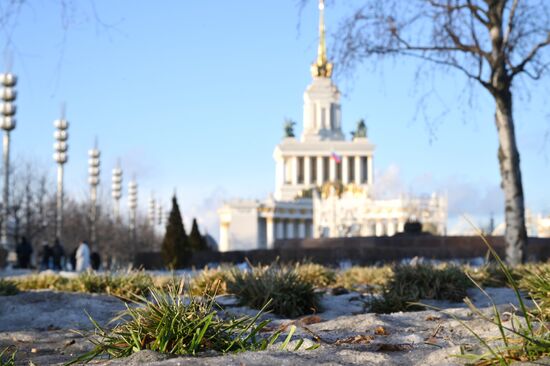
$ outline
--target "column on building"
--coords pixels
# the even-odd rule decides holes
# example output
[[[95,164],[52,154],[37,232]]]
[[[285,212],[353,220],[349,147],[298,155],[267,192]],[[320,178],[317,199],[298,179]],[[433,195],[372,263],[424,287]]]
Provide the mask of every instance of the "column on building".
[[[275,231],[274,218],[272,217],[266,217],[266,241],[267,249],[272,249],[274,248],[275,236]]]
[[[276,186],[278,187],[282,187],[285,183],[285,172],[284,159],[281,157],[277,159],[276,164]]]
[[[324,182],[323,180],[324,178],[324,170],[323,157],[321,156],[317,156],[315,160],[316,160],[317,168],[317,184],[318,186],[322,186]]]
[[[304,159],[304,167],[303,165],[304,171],[304,184],[307,186],[311,185],[311,160],[312,158],[308,156],[305,156]]]
[[[220,226],[220,234],[219,251],[223,252],[229,250],[229,222],[222,222]]]
[[[404,225],[405,223],[403,219],[399,219],[398,221],[397,228],[397,232],[404,232]]]
[[[342,183],[345,185],[349,184],[349,160],[347,156],[344,156],[343,155],[341,165],[342,163]]]
[[[375,236],[382,236],[383,234],[383,223],[380,221],[376,221],[375,232]]]
[[[296,156],[293,156],[290,161],[291,161],[292,172],[291,181],[292,185],[294,185],[294,186],[298,184],[298,160]]]
[[[389,220],[387,223],[387,228],[386,232],[388,236],[392,236],[395,235],[396,231],[396,226],[394,220]]]
[[[367,182],[370,186],[371,185],[374,183],[373,178],[373,157],[372,155],[367,157],[367,170],[368,168],[367,175]]]
[[[360,156],[355,156],[354,162],[355,166],[354,173],[355,171],[355,183],[356,185],[360,185],[361,183],[361,178],[362,174],[361,167],[361,160]]]

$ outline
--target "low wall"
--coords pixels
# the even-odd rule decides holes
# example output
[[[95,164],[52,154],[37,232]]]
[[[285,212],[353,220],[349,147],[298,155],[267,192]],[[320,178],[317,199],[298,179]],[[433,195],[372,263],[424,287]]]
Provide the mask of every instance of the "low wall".
[[[198,252],[189,258],[188,265],[199,268],[211,263],[242,263],[247,259],[254,264],[260,263],[267,264],[277,259],[282,263],[308,260],[314,262],[330,266],[334,266],[343,261],[350,261],[354,264],[365,265],[383,262],[393,262],[417,256],[432,259],[448,260],[453,259],[467,259],[486,256],[487,248],[479,237],[472,236],[400,235],[389,237],[365,237],[280,240],[275,243],[275,249],[267,250],[234,251],[224,252]],[[529,243],[527,249],[527,258],[531,261],[547,261],[550,257],[550,238],[529,238]],[[146,269],[159,269],[164,267],[160,253],[140,253],[136,256],[135,264]],[[489,242],[501,256],[504,256],[504,237],[487,237]]]

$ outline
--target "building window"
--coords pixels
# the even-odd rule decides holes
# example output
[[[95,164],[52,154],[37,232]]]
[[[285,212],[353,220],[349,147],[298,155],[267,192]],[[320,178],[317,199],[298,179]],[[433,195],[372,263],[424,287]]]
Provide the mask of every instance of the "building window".
[[[350,183],[354,182],[355,172],[355,170],[354,157],[349,157],[345,158],[348,159],[348,180]]]
[[[298,184],[303,184],[304,182],[304,157],[298,157],[297,160],[297,167],[298,171],[297,174],[298,180]]]
[[[361,165],[361,183],[367,183],[368,171],[368,166],[367,161],[368,163],[368,158],[366,157],[361,157],[361,161],[360,159]]]
[[[321,110],[321,124],[322,128],[326,128],[326,108],[322,107]]]
[[[323,183],[327,182],[329,181],[330,167],[330,158],[328,157],[323,157]]]

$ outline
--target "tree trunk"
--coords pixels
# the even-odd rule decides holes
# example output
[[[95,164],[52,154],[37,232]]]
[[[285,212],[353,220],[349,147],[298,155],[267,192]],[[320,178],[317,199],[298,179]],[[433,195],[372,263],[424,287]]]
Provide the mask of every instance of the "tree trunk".
[[[506,260],[509,265],[516,265],[522,263],[525,259],[527,240],[527,235],[525,226],[524,205],[524,199],[520,167],[520,160],[519,153],[517,148],[512,111],[512,94],[509,88],[494,93],[496,108],[495,120],[499,138],[499,147],[498,154],[501,177],[501,186],[504,192],[505,200],[505,226]]]

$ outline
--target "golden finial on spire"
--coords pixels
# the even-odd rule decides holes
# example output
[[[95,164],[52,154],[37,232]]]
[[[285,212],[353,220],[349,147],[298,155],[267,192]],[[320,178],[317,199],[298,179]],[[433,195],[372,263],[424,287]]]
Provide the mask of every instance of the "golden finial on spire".
[[[332,73],[332,63],[328,62],[326,51],[325,29],[324,20],[324,0],[319,0],[319,40],[317,60],[311,67],[312,77],[321,77],[330,78]]]

